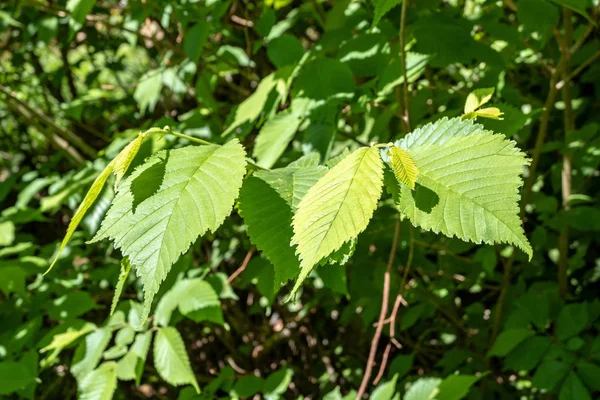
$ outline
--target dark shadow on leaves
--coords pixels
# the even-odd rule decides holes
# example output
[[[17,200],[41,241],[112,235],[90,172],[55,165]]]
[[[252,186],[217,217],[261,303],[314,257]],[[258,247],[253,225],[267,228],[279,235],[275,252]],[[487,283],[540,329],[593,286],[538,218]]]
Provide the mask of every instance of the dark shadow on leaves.
[[[417,183],[416,184],[412,194],[416,207],[420,210],[426,213],[430,213],[435,206],[439,203],[440,198],[435,192],[428,188]]]
[[[130,189],[133,196],[133,201],[132,208],[134,215],[137,208],[143,201],[156,194],[162,184],[165,176],[166,166],[169,156],[169,151],[165,151],[164,157],[159,156],[159,161],[155,163],[144,171],[132,181]]]

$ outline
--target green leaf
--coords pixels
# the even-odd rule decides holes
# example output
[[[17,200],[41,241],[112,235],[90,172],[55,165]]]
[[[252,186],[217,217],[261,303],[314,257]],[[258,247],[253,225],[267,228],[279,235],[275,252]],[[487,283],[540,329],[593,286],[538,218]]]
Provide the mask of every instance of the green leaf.
[[[278,395],[281,395],[287,392],[290,383],[293,375],[293,370],[284,367],[273,373],[268,376],[265,381],[263,390],[266,399],[270,399],[279,398]]]
[[[541,336],[534,336],[524,341],[511,351],[504,361],[504,369],[507,370],[530,371],[534,369],[551,347],[552,341],[549,337]]]
[[[293,211],[307,192],[325,172],[326,168],[322,166],[312,166],[302,167],[293,164],[285,168],[268,171],[260,171],[245,180],[240,192],[239,207],[240,213],[247,225],[247,231],[251,241],[269,260],[275,268],[274,284],[273,288],[276,292],[281,285],[298,275],[300,262],[293,248],[290,243],[293,235],[292,224]]]
[[[127,353],[117,364],[117,375],[120,380],[136,380],[136,385],[139,385],[139,381],[141,377],[148,350],[149,349],[152,337],[152,332],[145,332],[136,335],[134,342]]]
[[[465,397],[469,392],[470,387],[481,377],[468,375],[451,375],[443,380],[438,387],[438,393],[435,397],[436,400],[459,400]]]
[[[589,318],[588,317],[587,305],[585,302],[569,304],[563,307],[556,320],[556,327],[555,331],[556,335],[559,340],[565,340],[578,334],[587,326]]]
[[[24,388],[35,381],[36,377],[30,371],[25,364],[11,361],[0,362],[0,395],[6,395]]]
[[[557,26],[559,22],[560,16],[558,8],[550,2],[546,0],[520,0],[517,10],[517,19],[523,26],[524,33],[531,34],[537,32],[540,36],[543,43],[551,36],[551,29]]]
[[[234,386],[233,390],[237,396],[244,398],[249,398],[253,396],[263,389],[264,382],[262,378],[251,375],[247,375],[242,377],[238,380]]]
[[[56,263],[69,240],[87,212],[101,192],[110,174],[114,171],[116,177],[115,188],[126,172],[135,156],[139,150],[146,134],[139,134],[136,138],[121,150],[118,154],[104,169],[95,179],[75,213],[69,224],[67,231],[53,262],[45,273],[46,274],[51,270]]]
[[[281,68],[290,65],[295,65],[301,60],[305,52],[305,51],[299,39],[291,35],[285,34],[270,41],[267,47],[267,54],[272,63],[278,68]]]
[[[401,378],[408,373],[411,369],[414,363],[415,353],[412,353],[408,355],[399,354],[391,361],[388,372],[388,376],[397,375],[398,378]]]
[[[402,188],[398,209],[416,226],[452,237],[453,235],[465,241],[492,243],[500,242],[516,245],[532,258],[532,249],[525,236],[519,216],[519,198],[518,189],[522,182],[520,175],[529,161],[513,142],[506,140],[504,136],[483,130],[481,125],[455,118],[449,120],[445,118],[435,123],[427,125],[414,131],[395,144],[409,151],[420,171],[415,191],[411,191],[407,185]]]
[[[176,386],[184,384],[190,384],[195,388],[197,393],[201,392],[193,372],[186,351],[184,343],[178,331],[172,327],[158,328],[154,344],[154,362],[157,371],[162,378],[170,384]]]
[[[373,26],[377,26],[382,18],[393,8],[398,5],[401,4],[402,0],[372,0],[373,5],[374,9],[374,13]]]
[[[493,88],[479,88],[471,92],[467,97],[464,109],[465,115],[474,111],[491,100],[495,89]]]
[[[45,273],[46,275],[53,268],[65,247],[87,211],[92,205],[100,193],[112,171],[114,165],[111,161],[95,180],[81,203],[75,213],[68,226],[67,231],[53,262]]]
[[[145,296],[142,323],[147,319],[154,295],[174,263],[189,247],[194,240],[208,230],[214,232],[230,213],[245,173],[245,151],[236,139],[224,145],[191,146],[157,153],[136,169],[121,187],[93,242],[106,238],[113,239],[116,247],[127,257],[142,281]]]
[[[11,221],[0,222],[0,246],[10,246],[14,242],[15,236],[15,224]]]
[[[586,384],[591,388],[596,391],[600,391],[600,381],[597,379],[600,375],[600,366],[596,364],[583,360],[579,360],[576,364],[577,373]]]
[[[247,122],[254,122],[260,115],[272,90],[283,83],[281,79],[277,77],[276,73],[272,73],[264,78],[258,85],[254,93],[241,103],[238,107],[235,112],[234,120],[226,131],[221,136],[225,136],[229,134],[239,126]]]
[[[597,24],[590,16],[585,9],[592,6],[591,2],[587,0],[550,0],[559,5],[570,9],[581,15],[596,26]]]
[[[350,98],[353,94],[355,87],[354,78],[351,69],[345,64],[337,60],[323,57],[318,57],[306,63],[300,71],[294,83],[294,88],[297,92],[296,97],[303,97],[315,100],[339,99]]]
[[[209,34],[209,24],[206,22],[201,22],[194,25],[187,30],[184,37],[183,44],[183,48],[190,60],[197,63],[202,53],[202,49],[208,38]]]
[[[534,335],[534,332],[529,329],[508,329],[501,332],[494,343],[492,347],[489,351],[487,357],[495,356],[505,356],[513,349],[522,342],[528,338]]]
[[[551,391],[553,391],[558,383],[569,373],[571,366],[563,361],[549,360],[542,363],[537,369],[532,379],[532,386],[539,389],[545,389]]]
[[[438,378],[420,378],[410,386],[410,387],[406,392],[402,400],[431,400],[434,396],[442,380]]]
[[[480,109],[463,115],[461,119],[470,119],[474,120],[480,117],[497,120],[503,120],[502,115],[504,114],[498,108],[494,107],[490,107],[488,108]]]
[[[398,376],[394,374],[394,377],[389,381],[381,384],[376,387],[373,391],[370,397],[370,400],[391,400],[393,397],[395,392]]]
[[[414,190],[419,171],[412,158],[408,152],[400,148],[394,146],[389,149],[388,153],[390,160],[390,165],[398,181],[400,181]]]
[[[357,149],[325,174],[307,193],[301,201],[293,220],[294,235],[291,244],[298,244],[297,251],[301,261],[301,272],[292,292],[296,292],[315,264],[338,249],[347,241],[354,238],[367,227],[380,198],[383,182],[383,164],[377,147]]]
[[[52,339],[51,343],[40,350],[40,354],[48,351],[53,350],[52,352],[43,362],[44,365],[48,365],[59,355],[62,350],[74,342],[82,336],[87,334],[95,330],[96,326],[91,323],[86,323],[81,329],[77,330],[71,329],[73,328],[68,328],[66,332],[55,335]]]
[[[131,269],[131,264],[128,258],[124,257],[121,261],[120,265],[121,269],[113,297],[111,305],[110,314],[112,315],[114,312],[128,276]]]
[[[124,176],[127,171],[133,160],[137,154],[143,142],[145,135],[140,132],[137,137],[121,150],[114,160],[114,164],[115,182],[114,188],[117,189],[118,185]]]
[[[70,36],[73,37],[73,34],[81,29],[85,21],[88,14],[89,14],[96,3],[96,0],[68,0],[66,4],[66,10],[70,12],[69,26],[70,30]]]
[[[277,114],[267,121],[262,127],[256,139],[253,155],[258,160],[257,164],[264,168],[271,168],[283,153],[294,136],[299,126],[303,119],[307,109],[312,102],[305,99],[293,99],[291,107]]]
[[[136,101],[143,115],[146,110],[153,111],[160,98],[161,91],[163,86],[162,73],[161,69],[149,71],[139,78],[133,97]]]
[[[85,377],[79,385],[80,394],[79,399],[84,400],[111,400],[117,385],[117,364],[114,362],[105,362],[96,369],[87,375]]]
[[[87,335],[84,343],[81,344],[85,350],[84,356],[78,361],[74,362],[71,368],[72,374],[80,381],[89,373],[96,368],[101,359],[102,355],[108,344],[112,336],[111,328],[105,327]]]
[[[588,390],[583,384],[575,372],[571,371],[563,383],[560,390],[559,396],[559,400],[570,400],[574,399],[581,400],[593,400]]]
[[[177,282],[172,289],[162,296],[155,313],[155,323],[164,326],[168,325],[173,311],[178,308],[181,313],[185,315],[198,310],[211,307],[212,308],[216,307],[220,310],[220,301],[218,295],[209,283],[201,279],[188,279]]]

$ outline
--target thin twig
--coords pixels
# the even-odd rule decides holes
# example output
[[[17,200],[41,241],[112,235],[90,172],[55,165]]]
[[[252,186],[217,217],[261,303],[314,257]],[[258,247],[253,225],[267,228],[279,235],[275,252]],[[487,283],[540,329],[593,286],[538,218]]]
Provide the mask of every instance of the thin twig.
[[[57,124],[48,116],[41,111],[35,108],[30,106],[16,96],[8,89],[1,85],[0,86],[0,91],[27,110],[34,116],[42,120],[46,124],[52,127],[64,139],[80,150],[88,156],[92,158],[96,158],[96,151],[91,147],[82,139],[68,129]]]
[[[255,248],[253,246],[248,252],[245,257],[240,267],[231,275],[230,275],[227,280],[229,284],[230,283],[239,275],[245,270],[254,252]]]
[[[356,396],[356,400],[361,399],[367,388],[375,362],[375,358],[384,323],[383,322],[387,314],[389,301],[390,281],[390,275],[397,251],[401,223],[399,218],[398,218],[395,226],[393,239],[385,274],[384,275],[383,289],[380,313],[377,326],[371,343],[370,350],[362,381]]]

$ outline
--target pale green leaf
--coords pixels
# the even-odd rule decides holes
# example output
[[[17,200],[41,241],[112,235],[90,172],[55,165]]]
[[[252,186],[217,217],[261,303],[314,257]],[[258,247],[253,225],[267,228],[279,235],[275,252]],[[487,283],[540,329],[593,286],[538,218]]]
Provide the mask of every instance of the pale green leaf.
[[[79,386],[80,393],[79,398],[81,400],[111,400],[117,385],[117,364],[114,362],[105,362],[96,369],[85,376]]]
[[[131,350],[126,353],[126,355],[120,359],[117,363],[117,375],[118,379],[123,380],[134,380],[136,377],[136,369],[138,361],[138,357]]]
[[[398,181],[403,183],[413,189],[415,188],[415,183],[419,173],[418,169],[409,153],[405,150],[394,146],[388,150],[390,161],[390,165]]]
[[[174,263],[189,247],[196,238],[209,230],[214,232],[230,213],[245,173],[245,151],[236,139],[224,145],[193,146],[160,152],[151,157],[130,176],[121,187],[94,241],[109,237],[128,259],[143,283],[145,298],[141,324],[147,319],[154,295]]]
[[[115,184],[115,190],[127,171],[131,163],[137,154],[142,144],[144,137],[141,133],[133,140],[115,157],[114,162]]]
[[[495,89],[493,88],[479,88],[471,92],[467,97],[464,109],[465,115],[474,111],[491,100],[493,94]]]
[[[132,161],[139,149],[145,135],[140,134],[130,143],[122,149],[119,153],[104,169],[95,179],[75,213],[69,224],[67,231],[53,262],[45,273],[46,274],[52,269],[69,240],[87,212],[101,192],[111,172],[115,172],[117,183],[123,177]]]
[[[309,190],[300,203],[293,219],[294,234],[292,243],[298,245],[297,252],[301,260],[301,273],[293,290],[296,291],[315,265],[322,259],[338,249],[347,241],[354,238],[367,227],[379,200],[383,183],[383,164],[377,147],[357,149],[329,171],[313,186]]]
[[[131,269],[131,264],[128,258],[124,257],[120,263],[121,269],[113,297],[110,313],[112,315],[114,312],[128,276]]]
[[[166,326],[168,325],[173,311],[177,308],[184,315],[204,308],[213,307],[220,307],[220,301],[218,295],[210,284],[203,280],[199,279],[188,279],[177,282],[161,299],[157,307],[155,314],[155,324]]]
[[[277,114],[268,120],[262,127],[256,139],[253,156],[257,158],[257,164],[264,168],[271,168],[283,153],[293,138],[304,117],[304,116],[312,101],[304,99],[296,99],[292,102],[291,107]]]
[[[120,380],[136,380],[136,385],[139,385],[139,380],[143,371],[143,367],[147,356],[148,349],[149,349],[152,337],[152,332],[145,332],[136,335],[134,342],[127,353],[117,364],[117,375]]]
[[[438,387],[442,380],[438,378],[420,378],[410,386],[402,400],[431,400],[435,398],[434,397]]]
[[[53,262],[45,273],[46,275],[52,269],[59,258],[62,252],[87,211],[92,205],[100,193],[113,169],[114,163],[110,162],[95,180],[81,203],[75,213],[68,226],[67,231]]]
[[[112,336],[112,331],[109,327],[104,327],[93,332],[87,335],[85,339],[85,346],[84,344],[85,352],[82,358],[71,366],[71,372],[77,379],[79,381],[96,368],[101,359],[102,355]]]
[[[175,386],[186,384],[190,384],[196,389],[197,393],[201,392],[193,372],[186,351],[184,343],[178,331],[172,327],[158,328],[154,344],[154,361],[156,369],[160,376],[167,382]]]
[[[372,0],[373,5],[374,9],[374,13],[373,26],[377,26],[383,16],[385,16],[391,9],[400,4],[401,4],[402,0]]]
[[[474,120],[478,117],[486,118],[490,119],[499,120],[503,120],[502,115],[505,114],[498,109],[499,108],[493,107],[488,107],[490,108],[485,108],[474,111],[463,115],[462,119],[468,120],[466,119]]]
[[[369,400],[391,400],[393,397],[395,392],[398,375],[394,375],[394,377],[389,381],[381,384],[377,386],[371,395]]]
[[[522,184],[521,173],[529,161],[524,154],[502,135],[491,133],[471,121],[462,121],[457,118],[449,120],[445,118],[433,124],[429,124],[416,130],[396,144],[409,151],[420,171],[415,191],[403,186],[398,208],[415,226],[476,243],[509,243],[521,248],[531,259],[532,249],[525,236],[519,216],[519,188]]]
[[[143,115],[147,109],[150,111],[154,111],[155,107],[159,100],[163,84],[162,76],[163,74],[162,70],[151,70],[140,77],[133,96],[137,103]]]
[[[2,20],[7,24],[14,27],[18,28],[22,28],[25,26],[17,20],[15,19],[9,14],[4,11],[0,10],[0,20]]]
[[[11,221],[4,221],[0,223],[0,246],[10,246],[14,242],[15,236],[15,224]]]
[[[50,344],[40,350],[40,354],[52,350],[52,353],[47,358],[42,361],[42,365],[49,365],[59,355],[61,351],[81,337],[95,330],[96,326],[91,323],[86,323],[81,329],[77,330],[70,328],[65,332],[54,336]]]

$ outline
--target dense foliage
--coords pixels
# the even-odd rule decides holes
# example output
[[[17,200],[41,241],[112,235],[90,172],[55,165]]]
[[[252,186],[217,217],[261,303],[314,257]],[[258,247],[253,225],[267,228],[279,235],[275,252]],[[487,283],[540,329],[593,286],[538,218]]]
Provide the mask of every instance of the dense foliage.
[[[599,130],[600,50],[597,0],[448,1],[136,0],[117,2],[93,0],[1,2],[0,8],[0,397],[35,399],[215,398],[436,399],[532,398],[591,399],[600,395],[600,303],[596,289],[600,278]]]

